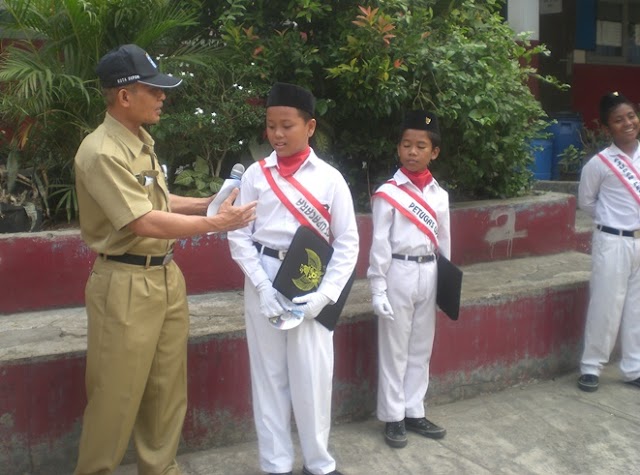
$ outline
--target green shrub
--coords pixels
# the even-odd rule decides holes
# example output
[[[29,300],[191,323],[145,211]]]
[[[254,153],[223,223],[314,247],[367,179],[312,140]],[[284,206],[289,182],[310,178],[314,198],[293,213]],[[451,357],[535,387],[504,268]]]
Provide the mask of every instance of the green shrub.
[[[7,169],[28,168],[36,170],[35,176],[44,176],[44,188],[52,188],[51,193],[41,189],[38,205],[43,209],[59,210],[64,218],[71,219],[77,212],[73,188],[73,158],[82,139],[101,122],[104,116],[105,106],[94,70],[99,58],[109,50],[123,43],[136,43],[156,55],[163,53],[187,57],[197,48],[181,42],[189,28],[197,25],[197,3],[166,0],[5,0],[0,11],[0,27],[7,42],[0,57],[0,125],[10,140],[0,148],[0,161],[20,163],[8,165]]]
[[[229,0],[225,2],[207,2],[211,36],[223,49],[229,63],[245,68],[244,87],[265,88],[276,80],[294,82],[310,88],[319,100],[317,109],[319,125],[315,145],[326,158],[345,173],[361,208],[366,209],[371,188],[391,174],[397,164],[395,149],[402,110],[421,107],[435,111],[441,119],[443,142],[441,158],[434,163],[434,173],[450,191],[454,199],[465,199],[514,196],[528,190],[531,176],[526,167],[532,160],[530,141],[543,133],[545,114],[529,90],[528,81],[535,79],[556,83],[552,78],[540,78],[530,64],[533,55],[546,53],[544,46],[532,46],[510,29],[498,13],[503,2],[492,0],[477,2],[472,0],[442,1],[351,1],[277,0],[269,1]]]

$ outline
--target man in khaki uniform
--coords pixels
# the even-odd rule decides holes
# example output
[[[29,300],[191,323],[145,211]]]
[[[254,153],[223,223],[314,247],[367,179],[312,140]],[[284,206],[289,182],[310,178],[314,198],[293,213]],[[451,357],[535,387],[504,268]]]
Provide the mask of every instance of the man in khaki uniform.
[[[171,257],[174,239],[214,231],[227,231],[244,227],[254,219],[255,202],[239,207],[232,206],[237,191],[222,205],[218,214],[211,217],[204,216],[211,198],[187,198],[170,194],[153,148],[154,141],[142,125],[159,122],[166,89],[178,86],[181,80],[160,73],[150,56],[136,45],[124,45],[103,56],[96,69],[107,103],[107,113],[103,123],[84,139],[75,157],[76,186],[82,235],[88,246],[99,254],[87,283],[85,294],[88,322],[86,385],[88,403],[85,409],[76,475],[109,474],[120,464],[132,435],[135,443],[139,474],[158,475],[180,475],[175,459],[187,404],[186,360],[189,318],[184,277]]]

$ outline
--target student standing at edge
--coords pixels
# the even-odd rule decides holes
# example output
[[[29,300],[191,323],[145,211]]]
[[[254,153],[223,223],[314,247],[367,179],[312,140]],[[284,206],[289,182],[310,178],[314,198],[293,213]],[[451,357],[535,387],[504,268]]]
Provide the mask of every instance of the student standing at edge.
[[[275,83],[267,97],[266,126],[268,139],[274,151],[270,156],[250,166],[243,176],[238,203],[257,200],[256,221],[246,228],[229,233],[231,255],[245,273],[245,317],[250,360],[254,417],[257,430],[261,469],[270,474],[292,474],[294,460],[290,415],[292,406],[302,450],[304,475],[339,474],[335,461],[328,451],[328,439],[330,430],[333,365],[333,332],[313,320],[326,305],[337,301],[356,264],[359,242],[351,194],[345,180],[338,171],[319,158],[309,146],[309,140],[315,130],[316,122],[314,118],[315,99],[309,91],[293,84]],[[268,320],[283,313],[272,282],[281,264],[278,252],[288,249],[296,230],[301,224],[317,230],[330,229],[334,251],[323,279],[317,291],[293,300],[304,312],[305,319],[299,326],[285,331],[274,328]],[[322,222],[310,222],[304,217],[307,204],[314,207],[314,217],[323,216]]]
[[[395,449],[407,446],[406,429],[436,440],[445,436],[445,430],[425,418],[424,399],[428,388],[429,366],[435,331],[437,274],[436,258],[438,253],[450,258],[449,200],[447,192],[443,190],[432,176],[428,168],[431,161],[437,159],[440,152],[440,134],[436,116],[426,111],[411,111],[406,114],[397,151],[402,166],[391,179],[377,190],[372,199],[373,236],[368,273],[374,310],[378,318],[378,377],[377,418],[385,423],[384,436],[387,444]]]
[[[635,105],[621,94],[611,93],[602,97],[600,103],[600,122],[611,136],[613,143],[588,161],[582,171],[579,187],[579,206],[592,217],[596,226],[592,241],[592,270],[590,282],[590,296],[584,338],[584,349],[580,365],[581,375],[578,380],[578,386],[582,391],[592,392],[598,389],[600,373],[604,364],[608,362],[619,332],[622,352],[620,368],[624,381],[640,389],[640,152],[637,137],[640,130],[640,124]]]
[[[178,86],[181,80],[160,73],[149,55],[136,45],[130,44],[114,49],[101,58],[96,69],[107,104],[107,112],[103,123],[83,140],[74,159],[81,234],[87,245],[98,254],[86,286],[85,297],[88,320],[86,378],[87,405],[84,414],[76,475],[102,475],[112,473],[121,462],[133,432],[139,475],[177,475],[181,474],[175,459],[187,405],[187,384],[186,365],[189,318],[184,277],[171,256],[174,239],[214,231],[226,231],[245,226],[254,219],[255,202],[237,208],[231,205],[237,193],[227,199],[215,217],[194,216],[205,213],[211,198],[187,198],[169,194],[161,168],[153,149],[154,141],[142,126],[159,122],[166,89]]]

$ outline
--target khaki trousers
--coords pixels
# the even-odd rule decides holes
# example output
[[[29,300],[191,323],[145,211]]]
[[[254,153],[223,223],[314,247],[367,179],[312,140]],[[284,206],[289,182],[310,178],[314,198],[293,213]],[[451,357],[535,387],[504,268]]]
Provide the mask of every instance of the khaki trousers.
[[[175,459],[187,406],[186,385],[186,359],[189,319],[184,278],[174,261],[164,267],[147,268],[118,263],[97,258],[86,287],[85,295],[88,320],[88,339],[86,373],[86,389],[88,402],[84,413],[83,426],[75,475],[111,474],[121,462],[132,434],[137,455],[138,473],[145,475],[176,475],[180,473]]]

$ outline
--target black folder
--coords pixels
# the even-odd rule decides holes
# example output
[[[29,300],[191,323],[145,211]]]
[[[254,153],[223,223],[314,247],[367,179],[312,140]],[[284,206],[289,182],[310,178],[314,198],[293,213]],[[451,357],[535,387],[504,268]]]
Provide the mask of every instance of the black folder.
[[[284,259],[273,281],[273,287],[290,300],[296,297],[308,294],[317,291],[324,275],[333,253],[333,248],[322,238],[309,228],[301,225],[296,232]],[[329,330],[334,330],[355,278],[355,270],[343,289],[338,301],[325,307],[315,319]]]
[[[436,303],[445,314],[452,320],[457,320],[459,315],[462,282],[463,272],[449,260],[440,254],[437,260],[438,273],[436,299]]]

